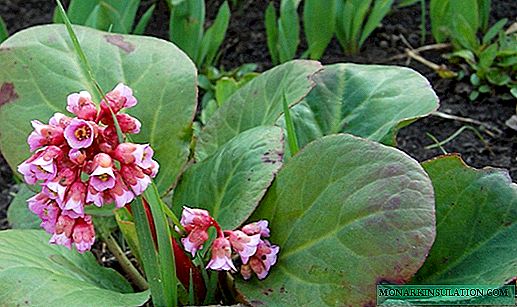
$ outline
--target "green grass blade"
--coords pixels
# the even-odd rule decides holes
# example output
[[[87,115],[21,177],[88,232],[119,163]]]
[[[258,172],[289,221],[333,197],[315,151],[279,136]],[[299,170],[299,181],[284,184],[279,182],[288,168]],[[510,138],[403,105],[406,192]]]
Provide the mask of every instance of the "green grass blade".
[[[167,299],[163,290],[160,266],[150,227],[141,197],[137,197],[132,206],[131,205],[138,237],[138,242],[140,246],[139,250],[141,251],[142,264],[150,287],[152,300],[155,306],[166,307],[167,305]]]
[[[333,36],[335,27],[335,18],[329,17],[330,16],[335,16],[336,12],[336,0],[320,1],[322,0],[305,0],[304,5],[304,29],[309,47],[309,54],[311,59],[318,60],[324,53]]]
[[[265,15],[265,25],[267,38],[267,42],[268,48],[273,64],[275,65],[279,63],[278,48],[278,36],[277,17],[273,2],[270,2],[266,10]]]
[[[201,47],[201,51],[197,62],[199,67],[206,66],[212,66],[215,58],[218,52],[220,47],[224,40],[229,23],[230,19],[230,9],[226,0],[221,6],[214,21],[213,25],[207,30],[202,42]]]
[[[152,214],[155,226],[158,244],[158,251],[159,267],[164,296],[167,302],[167,306],[177,306],[177,284],[175,264],[173,249],[171,241],[172,237],[165,213],[162,209],[160,196],[154,183],[152,183],[144,193],[144,196],[148,203]]]
[[[5,23],[1,17],[0,18],[0,43],[7,39],[9,35],[6,27]]]
[[[154,4],[150,7],[149,7],[142,16],[135,28],[132,34],[141,35],[145,32],[145,30],[152,16],[156,6],[156,4]]]
[[[376,0],[366,23],[363,28],[361,36],[359,40],[358,47],[360,48],[372,32],[379,26],[381,22],[384,18],[390,11],[393,4],[394,0]]]
[[[353,21],[351,26],[350,35],[350,42],[353,44],[354,50],[352,50],[354,53],[358,51],[359,43],[363,27],[365,23],[366,17],[371,6],[373,0],[348,0],[353,6]]]
[[[294,125],[291,116],[290,111],[285,94],[284,93],[283,100],[283,108],[286,127],[287,137],[291,156],[294,156],[299,151],[299,147],[297,138]]]

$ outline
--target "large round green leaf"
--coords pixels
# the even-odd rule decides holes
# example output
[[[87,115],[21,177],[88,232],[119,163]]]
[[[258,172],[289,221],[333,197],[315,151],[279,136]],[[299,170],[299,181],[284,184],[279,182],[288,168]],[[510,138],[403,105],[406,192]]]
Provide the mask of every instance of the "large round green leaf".
[[[123,277],[113,270],[101,267],[91,253],[80,254],[75,251],[71,251],[62,246],[48,245],[49,236],[43,231],[35,230],[8,230],[0,232],[0,290],[0,301],[7,306],[15,306],[22,305],[46,307],[50,306],[141,306],[149,299],[149,292],[133,293],[130,285]]]
[[[238,287],[250,301],[270,305],[309,306],[366,306],[375,305],[376,284],[382,282],[402,283],[408,280],[422,264],[434,240],[435,232],[434,198],[431,183],[427,175],[417,162],[397,149],[349,135],[334,135],[321,138],[311,143],[285,164],[252,218],[269,220],[272,234],[271,241],[281,247],[278,262],[264,281],[238,281]]]
[[[133,136],[133,140],[140,143],[150,143],[154,149],[161,168],[156,181],[160,191],[164,192],[172,185],[188,158],[191,135],[191,125],[196,105],[196,69],[187,56],[171,43],[151,37],[111,34],[84,27],[76,26],[74,28],[97,79],[104,90],[108,91],[119,82],[123,82],[132,87],[139,104],[127,112],[138,118],[142,123],[141,134]],[[0,149],[11,167],[15,169],[17,164],[29,157],[28,146],[25,141],[31,130],[30,121],[36,119],[47,122],[54,112],[65,112],[67,94],[85,89],[94,95],[96,94],[75,52],[64,25],[48,25],[35,27],[19,32],[0,45],[0,62],[2,66],[0,73]]]
[[[8,209],[7,214],[8,221],[11,227],[15,229],[39,229],[41,221],[36,214],[30,211],[28,207],[27,200],[35,195],[36,193],[30,190],[26,184],[19,184],[19,190],[9,205]]]
[[[459,156],[451,155],[424,162],[423,166],[431,178],[436,196],[437,239],[425,263],[414,279],[414,283],[437,284],[476,284],[501,285],[517,275],[517,185],[512,182],[506,170],[488,168],[479,170],[466,166]]]
[[[251,128],[263,125],[273,125],[283,112],[283,102],[284,96],[289,105],[294,105],[304,98],[314,86],[313,75],[322,68],[321,64],[315,61],[297,60],[277,66],[255,78],[237,91],[215,112],[201,132],[196,149],[196,160],[203,160],[214,152],[222,145],[241,132]]]
[[[195,164],[186,171],[174,192],[173,203],[174,210],[179,216],[183,206],[202,208],[209,210],[211,214],[220,224],[223,228],[232,229],[244,222],[253,212],[273,180],[276,173],[282,164],[283,150],[283,133],[281,128],[272,126],[268,127],[263,126],[248,130],[238,135],[221,147],[212,155],[199,163]]]
[[[392,145],[395,144],[395,137],[398,130],[402,127],[421,117],[426,116],[438,108],[438,99],[428,81],[420,74],[410,69],[404,67],[373,65],[345,64],[326,65],[322,72],[317,74],[314,79],[317,85],[304,100],[305,104],[299,104],[293,107],[293,113],[303,113],[293,117],[299,140],[301,145],[322,135],[344,132]],[[297,109],[306,109],[308,105],[310,113]],[[307,124],[311,128],[315,127],[320,129],[307,129]]]

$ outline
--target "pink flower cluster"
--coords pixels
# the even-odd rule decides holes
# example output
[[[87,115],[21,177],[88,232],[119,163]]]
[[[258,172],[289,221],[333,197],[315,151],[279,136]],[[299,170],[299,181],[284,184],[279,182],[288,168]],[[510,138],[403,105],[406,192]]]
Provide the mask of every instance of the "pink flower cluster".
[[[238,271],[233,263],[234,253],[239,256],[242,262],[240,271],[244,279],[250,279],[253,272],[257,275],[259,279],[264,279],[267,275],[272,266],[276,263],[279,247],[270,243],[266,238],[270,237],[270,232],[267,220],[262,220],[246,225],[239,230],[228,231],[228,230],[223,231],[218,224],[209,214],[206,210],[184,207],[180,223],[184,228],[188,236],[182,239],[182,243],[186,251],[195,256],[196,252],[202,248],[204,243],[208,240],[208,228],[214,226],[217,231],[217,237],[213,242],[211,248],[211,259],[206,268],[216,270]]]
[[[30,209],[42,219],[41,227],[52,235],[50,243],[63,245],[71,249],[72,243],[80,253],[90,249],[95,239],[95,233],[91,217],[85,214],[84,207],[93,204],[98,207],[114,202],[117,208],[125,206],[145,190],[158,171],[158,163],[152,159],[153,151],[149,145],[119,143],[113,113],[123,133],[139,133],[141,124],[138,120],[124,113],[119,113],[122,109],[135,106],[137,102],[130,88],[120,83],[101,101],[99,111],[88,92],[83,91],[69,95],[67,99],[67,110],[77,116],[72,118],[58,112],[49,120],[49,124],[44,124],[36,120],[32,121],[33,131],[28,138],[29,149],[35,152],[31,157],[18,166],[18,170],[24,177],[26,183],[31,184],[41,183],[42,191],[27,201]]]

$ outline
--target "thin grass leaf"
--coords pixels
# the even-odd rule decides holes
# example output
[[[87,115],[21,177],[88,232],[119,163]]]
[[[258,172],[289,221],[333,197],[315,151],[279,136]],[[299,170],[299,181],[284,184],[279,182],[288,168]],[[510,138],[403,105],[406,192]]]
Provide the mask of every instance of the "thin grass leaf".
[[[358,50],[359,46],[360,37],[363,30],[363,26],[365,23],[366,17],[371,6],[373,0],[347,0],[352,4],[353,8],[353,20],[351,25],[350,34],[350,41],[353,45],[354,49],[353,51],[354,53]]]
[[[144,34],[146,28],[152,16],[156,6],[156,3],[152,5],[147,9],[140,19],[133,32],[133,34],[140,35]]]
[[[447,154],[449,153],[441,146],[439,141],[438,140],[435,136],[428,132],[426,132],[426,135],[433,140],[434,143],[435,141],[435,145],[441,150],[442,154],[446,155]]]
[[[267,38],[267,42],[268,48],[273,64],[275,65],[279,63],[278,46],[278,36],[277,17],[273,2],[270,2],[266,10],[265,15],[265,25]]]
[[[421,38],[421,45],[424,45],[426,40],[427,30],[426,24],[427,14],[426,1],[424,0],[420,0],[421,8],[421,20],[420,24]]]
[[[379,26],[381,22],[384,18],[390,11],[393,4],[394,0],[376,0],[366,23],[362,31],[361,36],[359,40],[358,47],[360,48],[372,32]]]
[[[189,274],[189,287],[188,291],[189,297],[189,304],[193,306],[196,305],[195,294],[194,287],[194,283],[193,278],[192,269],[190,269]]]
[[[166,216],[162,208],[160,196],[158,191],[153,182],[144,193],[145,198],[150,207],[156,231],[158,247],[158,258],[162,285],[164,294],[167,301],[167,306],[177,306],[177,290],[178,284],[176,274],[174,255],[171,239],[172,239],[170,228],[168,224]]]
[[[482,141],[484,145],[488,148],[488,143],[483,137],[477,129],[471,126],[467,125],[461,127],[451,135],[442,141],[438,142],[438,143],[426,146],[425,149],[430,149],[443,146],[444,145],[450,142],[460,135],[463,131],[468,130],[470,130],[474,132],[478,138]]]
[[[305,0],[304,5],[304,29],[309,47],[309,54],[311,59],[317,60],[322,56],[331,40],[333,36],[335,27],[335,19],[328,16],[335,16],[336,12],[336,0],[320,1],[322,0]]]
[[[283,108],[285,120],[287,136],[290,152],[291,156],[294,156],[299,151],[299,147],[294,125],[291,116],[289,107],[287,101],[287,99],[284,92],[283,99]]]
[[[141,251],[142,264],[150,287],[152,300],[155,306],[168,306],[168,300],[165,295],[162,285],[161,273],[159,269],[160,265],[155,247],[151,229],[144,207],[141,197],[137,197],[131,208],[133,213],[136,228],[138,237],[138,242],[140,246],[139,250]]]
[[[204,65],[208,66],[212,66],[215,58],[218,52],[221,45],[224,40],[229,23],[230,19],[230,9],[226,0],[221,6],[218,11],[216,18],[213,24],[206,32],[203,38],[201,46],[201,50],[197,62],[199,68]]]
[[[5,23],[1,17],[0,18],[0,43],[8,38],[9,35],[6,27]]]

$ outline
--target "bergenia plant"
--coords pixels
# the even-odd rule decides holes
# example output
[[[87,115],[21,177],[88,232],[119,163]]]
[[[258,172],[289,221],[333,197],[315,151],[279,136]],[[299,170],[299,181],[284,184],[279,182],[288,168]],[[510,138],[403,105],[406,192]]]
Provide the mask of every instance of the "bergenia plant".
[[[470,168],[456,155],[446,155],[421,163],[396,148],[397,131],[438,108],[438,100],[428,81],[415,71],[403,67],[349,64],[345,63],[324,66],[315,61],[293,60],[262,73],[234,92],[202,125],[197,121],[197,75],[194,63],[172,43],[149,37],[113,34],[74,25],[77,41],[71,40],[65,25],[45,25],[18,32],[0,45],[0,148],[10,166],[31,185],[19,184],[19,191],[9,209],[9,220],[14,229],[0,232],[0,299],[8,305],[27,304],[37,306],[140,306],[151,300],[154,306],[233,304],[284,306],[374,306],[377,284],[467,284],[504,285],[517,277],[517,188],[504,170]],[[106,245],[111,254],[98,257],[124,272],[124,276],[99,264],[92,253],[101,253]],[[94,246],[94,230],[103,243]],[[64,100],[67,96],[70,115],[66,117]],[[50,243],[69,245],[83,253]],[[123,82],[106,94],[98,89],[110,88]],[[77,43],[84,52],[77,57]],[[90,58],[92,66],[82,64]]]

